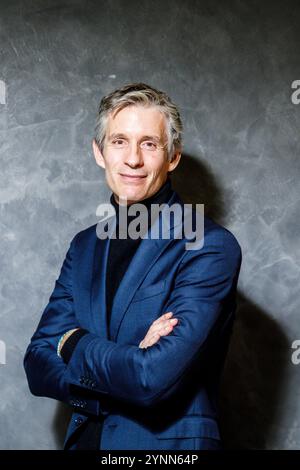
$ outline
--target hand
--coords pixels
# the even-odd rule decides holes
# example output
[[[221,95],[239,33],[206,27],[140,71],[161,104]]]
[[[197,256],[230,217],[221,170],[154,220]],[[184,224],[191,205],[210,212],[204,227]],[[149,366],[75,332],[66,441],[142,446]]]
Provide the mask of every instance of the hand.
[[[167,335],[173,331],[173,327],[178,323],[178,319],[172,318],[173,312],[168,312],[154,321],[150,327],[146,335],[139,345],[140,348],[146,348],[155,344],[161,338],[159,337]]]

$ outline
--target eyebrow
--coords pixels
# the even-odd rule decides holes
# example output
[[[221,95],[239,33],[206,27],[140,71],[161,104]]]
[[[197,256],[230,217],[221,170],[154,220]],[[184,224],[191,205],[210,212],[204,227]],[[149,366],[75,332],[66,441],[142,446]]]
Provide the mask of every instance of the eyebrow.
[[[152,140],[160,144],[161,140],[158,136],[152,135],[145,135],[139,140]],[[109,137],[109,139],[123,138],[126,139],[128,138],[125,134],[121,133],[112,133]]]
[[[118,138],[126,138],[125,134],[119,133],[114,133],[110,135],[109,138],[109,139]]]

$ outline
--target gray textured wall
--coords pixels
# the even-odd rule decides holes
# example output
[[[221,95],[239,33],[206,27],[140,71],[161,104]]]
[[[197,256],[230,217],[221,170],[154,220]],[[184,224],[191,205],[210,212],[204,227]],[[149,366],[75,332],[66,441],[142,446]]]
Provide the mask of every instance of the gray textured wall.
[[[291,363],[291,343],[300,337],[299,265],[300,175],[299,153],[300,106],[291,102],[291,83],[300,77],[300,3],[290,1],[194,1],[168,0],[160,1],[0,0],[0,143],[1,161],[0,187],[1,219],[1,242],[0,339],[6,346],[6,365],[0,365],[0,449],[60,449],[68,416],[67,410],[50,399],[32,397],[28,390],[22,365],[24,351],[52,290],[71,237],[79,230],[97,221],[95,209],[108,195],[103,173],[94,163],[91,150],[94,122],[99,98],[114,88],[129,81],[145,81],[168,92],[181,108],[185,126],[185,158],[174,177],[174,186],[186,199],[205,203],[209,214],[234,232],[242,247],[244,255],[239,287],[239,308],[222,387],[222,430],[227,447],[300,449],[300,367]]]

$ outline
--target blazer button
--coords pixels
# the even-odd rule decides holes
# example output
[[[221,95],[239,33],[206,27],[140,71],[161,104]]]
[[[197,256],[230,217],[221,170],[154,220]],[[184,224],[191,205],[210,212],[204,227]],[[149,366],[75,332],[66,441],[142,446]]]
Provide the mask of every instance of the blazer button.
[[[83,422],[83,418],[81,417],[77,417],[75,420],[75,425],[78,426],[82,424]]]

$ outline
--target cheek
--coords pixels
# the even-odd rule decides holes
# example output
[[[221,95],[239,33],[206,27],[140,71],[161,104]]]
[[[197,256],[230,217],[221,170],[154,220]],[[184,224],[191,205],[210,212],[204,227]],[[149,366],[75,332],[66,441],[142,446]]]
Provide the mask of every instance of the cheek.
[[[153,171],[153,179],[158,180],[165,177],[166,171],[166,170],[164,166],[161,166],[159,167]]]
[[[158,162],[154,160],[152,160],[148,162],[148,172],[154,176],[157,177],[166,173],[167,169],[167,164],[164,162]]]
[[[110,162],[106,164],[106,169],[109,174],[114,175],[118,173],[119,172],[118,169],[119,168],[118,161],[110,160]]]

